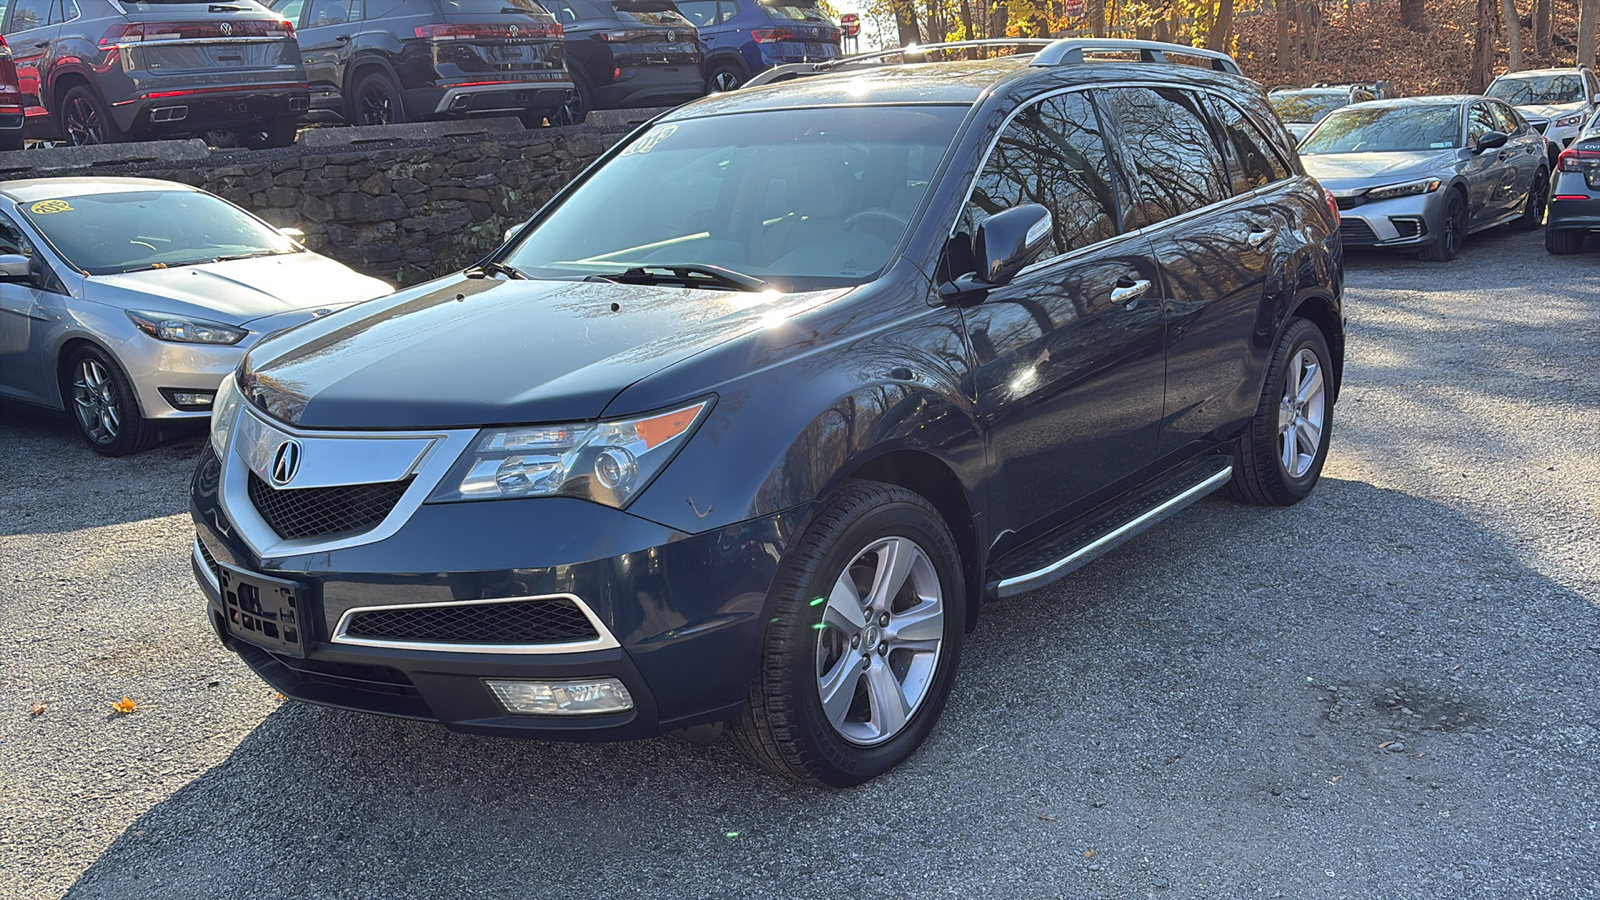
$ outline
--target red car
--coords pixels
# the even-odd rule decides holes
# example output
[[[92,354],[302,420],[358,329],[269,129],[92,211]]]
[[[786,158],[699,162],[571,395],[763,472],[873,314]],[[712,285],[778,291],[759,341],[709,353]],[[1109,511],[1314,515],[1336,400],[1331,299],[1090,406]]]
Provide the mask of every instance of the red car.
[[[25,120],[17,73],[10,48],[0,36],[0,150],[23,150],[23,132]]]

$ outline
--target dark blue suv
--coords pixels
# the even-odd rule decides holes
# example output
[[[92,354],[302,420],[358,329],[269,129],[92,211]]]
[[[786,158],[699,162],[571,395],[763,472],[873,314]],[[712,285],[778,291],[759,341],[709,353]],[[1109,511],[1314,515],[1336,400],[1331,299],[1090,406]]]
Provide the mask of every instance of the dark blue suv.
[[[680,0],[676,6],[698,30],[705,54],[706,93],[734,90],[754,75],[776,65],[830,60],[840,56],[841,29],[819,8],[815,0]]]
[[[988,603],[1046,585],[1218,488],[1258,506],[1293,505],[1313,491],[1328,451],[1345,348],[1338,207],[1305,171],[1263,92],[1222,53],[1155,43],[1064,40],[1004,58],[901,65],[843,60],[834,70],[704,98],[659,116],[604,155],[489,257],[467,271],[334,313],[260,342],[218,392],[210,439],[193,481],[194,565],[217,636],[288,698],[442,723],[458,731],[548,739],[615,740],[679,731],[702,739],[723,729],[770,771],[827,786],[861,783],[906,759],[930,733],[954,685],[963,641]],[[1208,68],[1166,62],[1183,52]]]

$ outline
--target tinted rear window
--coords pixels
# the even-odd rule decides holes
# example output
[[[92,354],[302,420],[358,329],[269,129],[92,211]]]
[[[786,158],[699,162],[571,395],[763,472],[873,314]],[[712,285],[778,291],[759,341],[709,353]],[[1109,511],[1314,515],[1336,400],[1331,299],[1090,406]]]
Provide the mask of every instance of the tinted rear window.
[[[611,0],[607,5],[616,19],[649,25],[677,27],[691,24],[678,11],[677,7],[669,0]]]
[[[533,0],[437,0],[439,8],[447,15],[477,15],[492,16],[505,12],[524,11],[543,18],[545,14],[542,8]]]
[[[821,12],[815,4],[800,2],[796,0],[775,0],[775,2],[763,2],[759,4],[769,18],[779,21],[799,21],[823,24],[832,24],[830,20]]]

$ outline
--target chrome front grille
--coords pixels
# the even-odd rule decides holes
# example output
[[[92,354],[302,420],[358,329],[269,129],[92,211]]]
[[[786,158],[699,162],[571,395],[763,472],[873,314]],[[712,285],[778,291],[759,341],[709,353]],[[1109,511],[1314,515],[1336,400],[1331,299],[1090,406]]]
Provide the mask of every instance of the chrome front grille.
[[[394,508],[413,480],[409,478],[393,482],[296,489],[276,489],[252,472],[248,472],[248,493],[252,504],[263,519],[281,539],[298,540],[360,533],[374,527],[384,520]]]

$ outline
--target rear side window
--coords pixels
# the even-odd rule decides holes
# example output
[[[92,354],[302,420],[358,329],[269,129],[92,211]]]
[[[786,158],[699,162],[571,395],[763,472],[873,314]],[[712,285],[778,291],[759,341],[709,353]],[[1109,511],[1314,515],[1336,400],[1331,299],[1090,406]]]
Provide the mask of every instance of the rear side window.
[[[1253,122],[1248,121],[1242,111],[1225,100],[1213,98],[1212,105],[1221,131],[1234,193],[1242,194],[1289,177],[1291,173],[1271,148],[1270,143]]]
[[[1115,145],[1137,183],[1128,226],[1144,227],[1230,197],[1223,156],[1205,121],[1201,100],[1195,93],[1177,88],[1129,87],[1100,91],[1101,105],[1114,125]]]
[[[345,24],[354,21],[361,21],[364,13],[364,0],[309,0],[309,10],[303,27],[315,27]],[[288,6],[279,11],[287,17],[293,16]]]
[[[1067,93],[1033,104],[1014,117],[1001,134],[975,183],[964,217],[964,230],[970,236],[987,217],[1022,203],[1039,203],[1052,211],[1056,256],[1117,235],[1117,206],[1115,182],[1093,105],[1083,93]]]
[[[716,0],[685,0],[676,4],[682,15],[697,27],[706,27],[717,23],[717,5]]]
[[[42,27],[47,24],[52,0],[15,0],[11,5],[9,18],[6,28],[7,33],[26,31]]]
[[[440,9],[445,15],[463,14],[492,16],[511,10],[527,11],[537,14],[542,13],[542,8],[533,0],[437,0]]]

